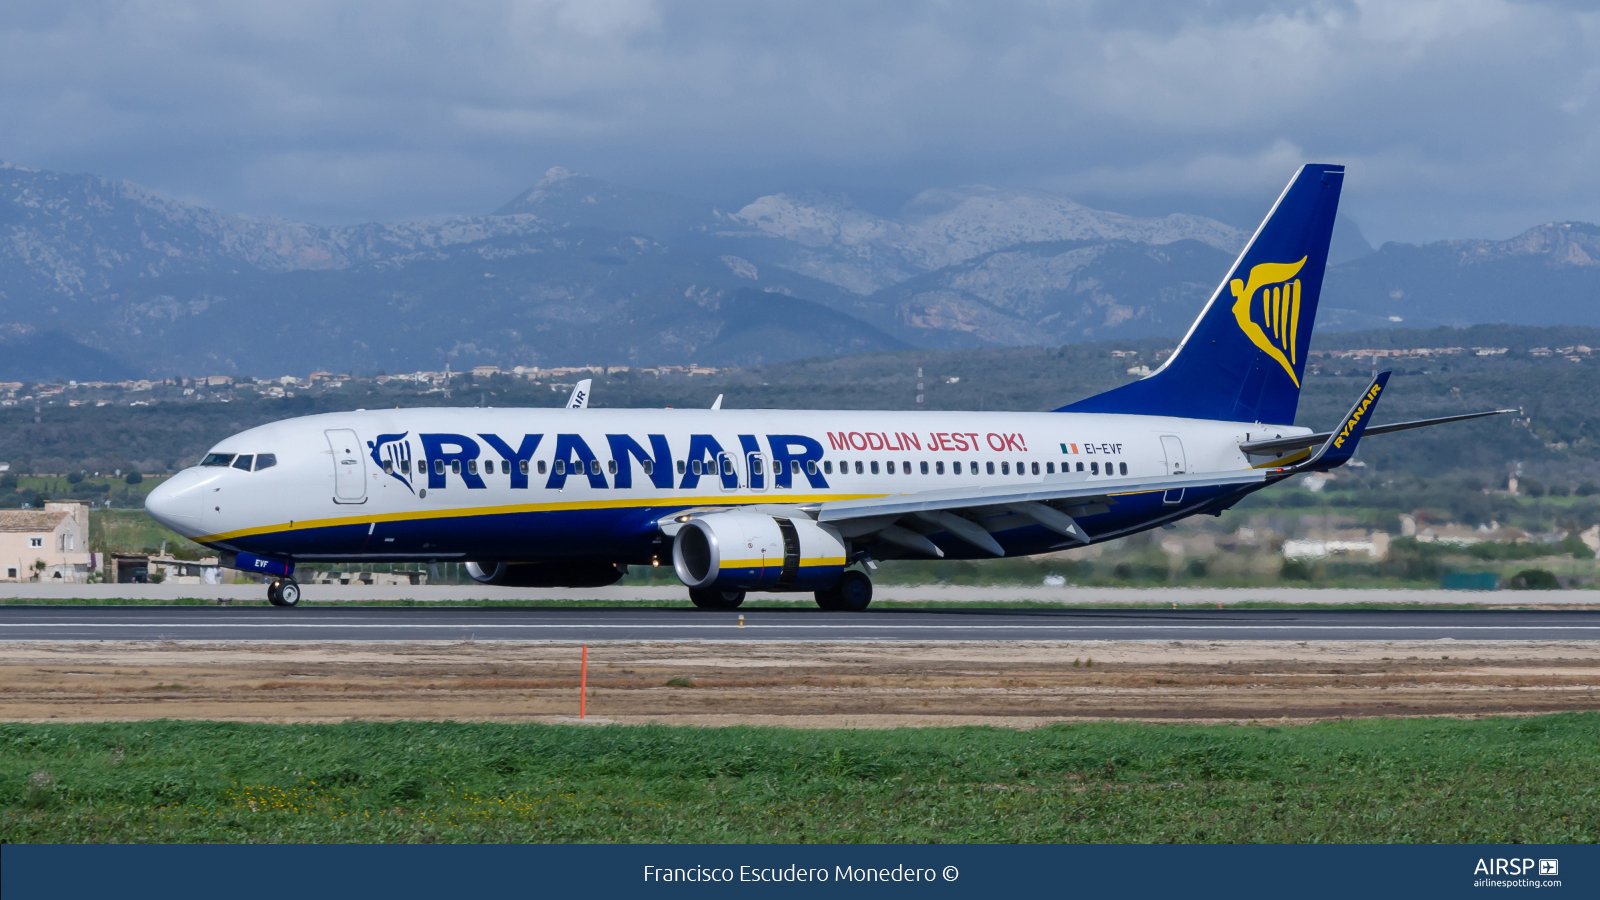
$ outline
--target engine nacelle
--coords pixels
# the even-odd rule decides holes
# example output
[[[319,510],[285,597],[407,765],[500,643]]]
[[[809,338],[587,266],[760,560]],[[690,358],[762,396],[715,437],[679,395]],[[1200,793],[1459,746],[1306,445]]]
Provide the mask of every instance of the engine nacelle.
[[[626,568],[613,563],[595,562],[553,562],[543,563],[468,562],[464,565],[471,578],[480,583],[501,586],[533,588],[571,587],[576,588],[608,586],[617,582],[626,574]]]
[[[800,516],[792,519],[751,512],[732,511],[714,513],[685,522],[677,533],[673,548],[673,568],[682,582],[690,588],[774,591],[812,591],[826,589],[837,583],[848,561],[847,548],[836,530]]]

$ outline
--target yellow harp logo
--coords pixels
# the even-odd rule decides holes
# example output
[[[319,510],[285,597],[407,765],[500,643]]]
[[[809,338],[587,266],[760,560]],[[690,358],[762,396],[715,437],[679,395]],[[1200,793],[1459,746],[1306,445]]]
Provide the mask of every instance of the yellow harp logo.
[[[1297,342],[1301,295],[1301,282],[1295,277],[1306,262],[1306,256],[1299,261],[1292,263],[1262,263],[1251,268],[1247,282],[1237,279],[1230,280],[1230,289],[1235,299],[1233,311],[1240,328],[1252,343],[1279,363],[1299,388],[1294,367],[1297,363]],[[1259,295],[1260,303],[1254,301]]]

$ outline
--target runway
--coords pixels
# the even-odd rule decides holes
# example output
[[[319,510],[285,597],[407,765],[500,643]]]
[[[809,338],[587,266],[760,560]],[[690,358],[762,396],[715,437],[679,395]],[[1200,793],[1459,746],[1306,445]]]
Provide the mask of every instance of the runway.
[[[1600,610],[1216,610],[884,610],[853,614],[803,610],[753,610],[742,614],[684,609],[601,609],[343,608],[111,607],[0,607],[0,641],[516,641],[520,642],[715,641],[1114,641],[1371,641],[1428,640],[1487,641],[1600,640]]]

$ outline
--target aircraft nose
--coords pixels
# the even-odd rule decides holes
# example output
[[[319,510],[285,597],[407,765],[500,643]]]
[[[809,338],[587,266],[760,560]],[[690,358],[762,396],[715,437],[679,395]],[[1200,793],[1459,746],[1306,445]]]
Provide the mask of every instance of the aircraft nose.
[[[198,471],[192,469],[182,471],[153,490],[145,499],[145,511],[163,525],[187,537],[200,533],[202,498],[200,483],[202,479]]]

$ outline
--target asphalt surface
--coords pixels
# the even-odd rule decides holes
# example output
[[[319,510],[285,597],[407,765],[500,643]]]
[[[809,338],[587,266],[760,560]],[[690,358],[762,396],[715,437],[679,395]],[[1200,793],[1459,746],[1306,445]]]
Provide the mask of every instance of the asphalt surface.
[[[1277,641],[1420,640],[1600,640],[1600,611],[1470,610],[1466,611],[1234,610],[886,610],[852,614],[804,610],[757,610],[741,613],[684,609],[524,609],[420,608],[118,607],[0,606],[0,640],[265,641],[768,641],[1273,640]]]

